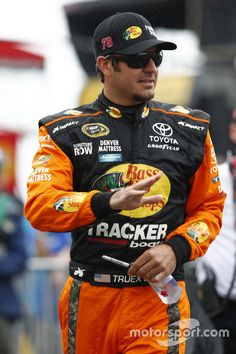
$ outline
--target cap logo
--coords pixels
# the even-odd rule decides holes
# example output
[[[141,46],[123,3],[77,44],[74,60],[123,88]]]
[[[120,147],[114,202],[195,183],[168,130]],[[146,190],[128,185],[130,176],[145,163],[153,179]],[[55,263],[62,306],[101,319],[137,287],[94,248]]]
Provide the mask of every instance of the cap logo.
[[[123,38],[126,40],[135,39],[141,36],[142,32],[142,29],[140,27],[134,26],[132,26],[127,29],[126,30],[123,34]]]
[[[145,29],[149,31],[150,34],[156,37],[155,31],[154,30],[151,26],[145,25]]]
[[[111,37],[109,36],[107,37],[106,37],[102,39],[101,40],[102,46],[102,50],[106,50],[107,48],[111,48],[113,46],[113,42]]]

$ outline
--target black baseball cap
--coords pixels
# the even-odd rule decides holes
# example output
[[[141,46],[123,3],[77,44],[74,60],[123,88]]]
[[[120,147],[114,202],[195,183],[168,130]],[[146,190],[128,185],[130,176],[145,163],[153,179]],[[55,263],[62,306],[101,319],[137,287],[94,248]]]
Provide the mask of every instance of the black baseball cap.
[[[122,13],[117,13],[107,18],[98,25],[93,35],[93,49],[95,57],[104,56],[115,53],[124,54],[137,54],[146,50],[152,47],[157,47],[158,50],[173,50],[177,48],[176,43],[158,40],[151,24],[144,16],[131,12],[120,12]]]

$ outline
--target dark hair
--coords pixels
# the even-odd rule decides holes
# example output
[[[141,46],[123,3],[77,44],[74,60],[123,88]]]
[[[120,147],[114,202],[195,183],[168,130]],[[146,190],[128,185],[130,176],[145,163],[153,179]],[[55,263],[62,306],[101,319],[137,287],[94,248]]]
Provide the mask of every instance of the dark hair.
[[[96,65],[96,71],[99,77],[101,82],[104,83],[104,76],[102,72],[98,67],[98,65]]]
[[[96,66],[96,71],[99,77],[101,82],[104,83],[104,75],[100,69],[99,70],[97,63]],[[112,65],[115,71],[118,71],[117,66],[117,62],[113,60],[112,61]]]

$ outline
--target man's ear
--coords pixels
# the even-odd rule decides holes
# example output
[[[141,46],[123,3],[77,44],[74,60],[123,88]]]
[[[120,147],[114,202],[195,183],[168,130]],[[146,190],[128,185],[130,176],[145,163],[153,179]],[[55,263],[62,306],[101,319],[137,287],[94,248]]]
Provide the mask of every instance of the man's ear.
[[[111,59],[107,59],[102,56],[99,56],[97,59],[97,65],[98,69],[102,72],[104,76],[110,76],[113,71],[114,71],[113,68]]]

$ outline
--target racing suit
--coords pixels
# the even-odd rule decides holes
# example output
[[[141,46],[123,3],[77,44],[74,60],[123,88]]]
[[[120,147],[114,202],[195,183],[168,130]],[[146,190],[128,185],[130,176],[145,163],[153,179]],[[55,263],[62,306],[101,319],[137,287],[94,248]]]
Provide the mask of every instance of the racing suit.
[[[140,347],[140,353],[166,353],[168,348],[162,345],[158,350],[155,335],[151,341],[146,338],[135,340],[125,333],[122,337],[125,343],[114,338],[118,330],[109,331],[110,326],[104,327],[105,316],[113,325],[120,305],[119,298],[129,305],[124,312],[124,317],[140,308],[140,321],[135,328],[147,328],[151,323],[155,327],[165,329],[172,323],[189,315],[189,307],[185,289],[179,302],[175,307],[162,304],[144,280],[133,276],[128,276],[125,270],[116,265],[109,264],[101,258],[105,254],[132,263],[148,248],[166,242],[172,247],[176,255],[177,265],[173,275],[184,289],[183,263],[203,255],[220,230],[225,195],[221,188],[215,154],[208,129],[210,118],[205,112],[153,101],[134,107],[119,106],[109,101],[102,93],[94,103],[43,118],[39,123],[39,139],[40,147],[33,160],[33,170],[28,181],[28,197],[25,207],[25,215],[36,229],[58,232],[71,231],[72,235],[70,270],[70,276],[62,293],[59,305],[59,311],[63,337],[64,353],[139,353],[137,342]],[[134,210],[112,211],[109,205],[110,196],[118,190],[145,178],[156,174],[162,170],[162,177],[151,188],[147,195],[163,194],[163,201],[152,205],[145,205]],[[98,315],[87,314],[92,302],[92,306],[99,306],[93,311]],[[89,336],[88,326],[96,338],[96,346]],[[101,311],[101,302],[94,299],[101,299],[105,304]],[[179,350],[183,353],[183,344],[178,344]],[[108,332],[113,339],[108,345]],[[99,315],[103,318],[103,322],[95,320]],[[130,307],[136,297],[136,302],[132,310]],[[104,297],[104,286],[108,295]],[[152,322],[145,323],[145,317]],[[152,311],[156,306],[158,313]],[[105,333],[101,338],[100,332]]]

